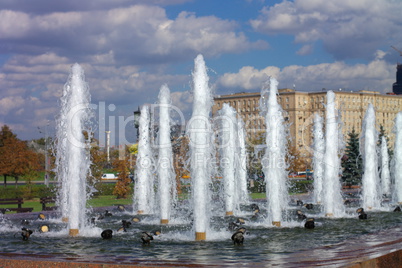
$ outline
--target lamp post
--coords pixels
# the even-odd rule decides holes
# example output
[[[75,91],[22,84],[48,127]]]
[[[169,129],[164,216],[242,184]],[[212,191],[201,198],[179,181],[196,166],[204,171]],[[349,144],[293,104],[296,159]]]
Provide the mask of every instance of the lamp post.
[[[44,182],[46,186],[49,186],[49,173],[48,175],[49,165],[48,148],[48,131],[49,121],[48,121],[45,128],[45,175]]]
[[[138,107],[137,111],[134,111],[134,126],[137,130],[137,142],[139,138],[139,123],[141,114],[140,107]]]
[[[134,111],[134,127],[136,128],[137,132],[137,137],[136,139],[138,144],[139,138],[139,123],[141,114],[140,107],[138,107],[137,111]],[[131,166],[132,170],[133,168],[132,153],[131,155],[130,153],[130,158]]]
[[[45,167],[44,184],[47,186],[49,186],[49,172],[48,174],[49,167],[49,163],[48,146],[48,133],[49,119],[45,127],[45,132],[43,133],[39,126],[38,129],[40,134],[45,134],[45,148],[44,152],[45,156]]]

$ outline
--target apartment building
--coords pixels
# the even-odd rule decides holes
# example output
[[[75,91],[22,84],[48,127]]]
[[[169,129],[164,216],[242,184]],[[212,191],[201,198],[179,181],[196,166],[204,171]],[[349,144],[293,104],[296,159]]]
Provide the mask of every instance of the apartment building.
[[[342,131],[346,139],[348,134],[354,128],[357,133],[361,133],[362,123],[369,102],[375,107],[376,115],[377,129],[382,125],[390,140],[391,145],[393,145],[394,136],[393,132],[394,120],[398,112],[402,110],[402,95],[388,94],[380,94],[379,92],[363,90],[356,92],[344,91],[334,91],[335,95],[336,106],[340,113],[342,123]],[[285,120],[289,125],[289,137],[292,143],[298,148],[302,156],[311,157],[312,131],[314,114],[317,113],[325,119],[325,108],[327,92],[300,92],[293,89],[280,89],[278,92],[278,102],[284,111],[284,116]],[[236,93],[234,94],[215,96],[212,111],[213,115],[217,115],[217,111],[221,109],[223,104],[227,103],[234,108],[244,121],[247,134],[247,142],[251,143],[266,131],[265,120],[260,114],[259,104],[260,102],[260,92],[255,93]]]

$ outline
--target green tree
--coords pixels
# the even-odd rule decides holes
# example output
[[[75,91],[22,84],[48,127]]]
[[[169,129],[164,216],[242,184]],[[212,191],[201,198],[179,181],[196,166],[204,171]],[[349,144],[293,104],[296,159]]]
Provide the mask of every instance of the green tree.
[[[379,139],[378,142],[379,148],[381,148],[382,142],[382,137],[386,137],[385,138],[387,145],[389,158],[391,159],[393,155],[393,151],[390,146],[389,142],[389,138],[385,131],[385,130],[383,126],[384,125],[380,125],[379,137],[377,138]]]
[[[359,144],[360,144],[359,139],[359,135],[354,129],[348,134],[349,138],[347,142],[345,153],[342,159],[342,163],[343,173],[342,180],[348,185],[352,185],[361,184],[363,168],[362,156],[360,155]]]

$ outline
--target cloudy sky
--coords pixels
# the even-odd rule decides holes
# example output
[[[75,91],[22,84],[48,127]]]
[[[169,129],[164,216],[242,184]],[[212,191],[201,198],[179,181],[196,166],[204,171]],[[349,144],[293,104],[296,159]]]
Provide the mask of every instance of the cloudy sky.
[[[8,124],[21,140],[43,137],[45,126],[49,123],[49,134],[54,134],[54,122],[59,110],[59,100],[73,64],[78,63],[83,67],[95,110],[96,120],[106,121],[106,128],[112,131],[112,143],[120,143],[122,139],[113,135],[124,129],[125,142],[131,143],[135,141],[135,132],[132,126],[132,115],[139,105],[156,102],[160,86],[167,84],[171,92],[173,103],[188,117],[191,113],[191,75],[196,55],[202,54],[209,69],[210,83],[216,95],[240,92],[258,92],[269,76],[275,77],[279,82],[279,88],[294,87],[300,91],[319,91],[323,88],[359,91],[363,89],[390,92],[395,81],[396,62],[402,62],[402,58],[392,46],[402,51],[402,1],[396,0],[212,0],[75,0],[65,1],[43,0],[0,0],[0,125]]]

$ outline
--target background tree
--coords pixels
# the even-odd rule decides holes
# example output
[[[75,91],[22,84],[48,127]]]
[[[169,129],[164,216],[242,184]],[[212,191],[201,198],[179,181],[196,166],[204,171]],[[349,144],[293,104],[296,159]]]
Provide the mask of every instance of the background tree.
[[[123,198],[127,198],[131,191],[129,175],[129,163],[127,159],[122,160],[116,159],[113,163],[115,171],[119,173],[118,178],[118,180],[113,191],[113,195],[114,195],[119,199]]]
[[[107,156],[105,152],[100,148],[96,139],[92,138],[90,151],[91,159],[91,163],[90,167],[91,173],[92,176],[88,179],[93,183],[96,183],[100,181],[103,173],[103,168],[106,164],[107,160]]]
[[[302,157],[300,153],[300,149],[299,151],[296,146],[292,144],[290,140],[289,140],[287,145],[288,147],[288,152],[286,156],[286,162],[288,165],[288,170],[291,172],[304,171],[308,168],[308,164],[305,160],[305,157]]]
[[[363,164],[362,157],[360,154],[359,143],[360,145],[359,138],[359,134],[356,133],[354,127],[348,135],[348,139],[346,147],[344,156],[342,158],[342,165],[343,171],[342,180],[348,185],[352,185],[361,184],[363,168]]]
[[[36,153],[28,147],[26,142],[19,140],[16,135],[12,133],[8,126],[5,125],[0,132],[0,172],[4,177],[4,185],[6,188],[7,180],[7,175],[15,178],[16,186],[20,176],[23,176],[29,173],[33,170],[38,171],[40,168],[39,158],[37,153]]]
[[[4,140],[9,139],[17,139],[17,135],[12,132],[10,128],[6,125],[3,125],[0,132],[0,147],[4,146]]]
[[[260,133],[256,138],[252,138],[247,140],[247,155],[248,153],[247,159],[248,163],[247,164],[249,177],[253,179],[256,178],[263,178],[262,165],[261,160],[264,155],[265,149],[261,149],[266,145],[264,144],[265,138],[265,133]]]
[[[174,137],[172,142],[173,160],[173,165],[176,177],[176,188],[177,194],[181,194],[183,189],[182,184],[182,179],[190,179],[190,172],[187,165],[189,158],[188,152],[189,150],[189,140],[187,136],[180,136],[178,137]]]
[[[130,145],[128,149],[130,153],[136,155],[138,152],[138,143],[134,144],[131,145],[131,147]]]

